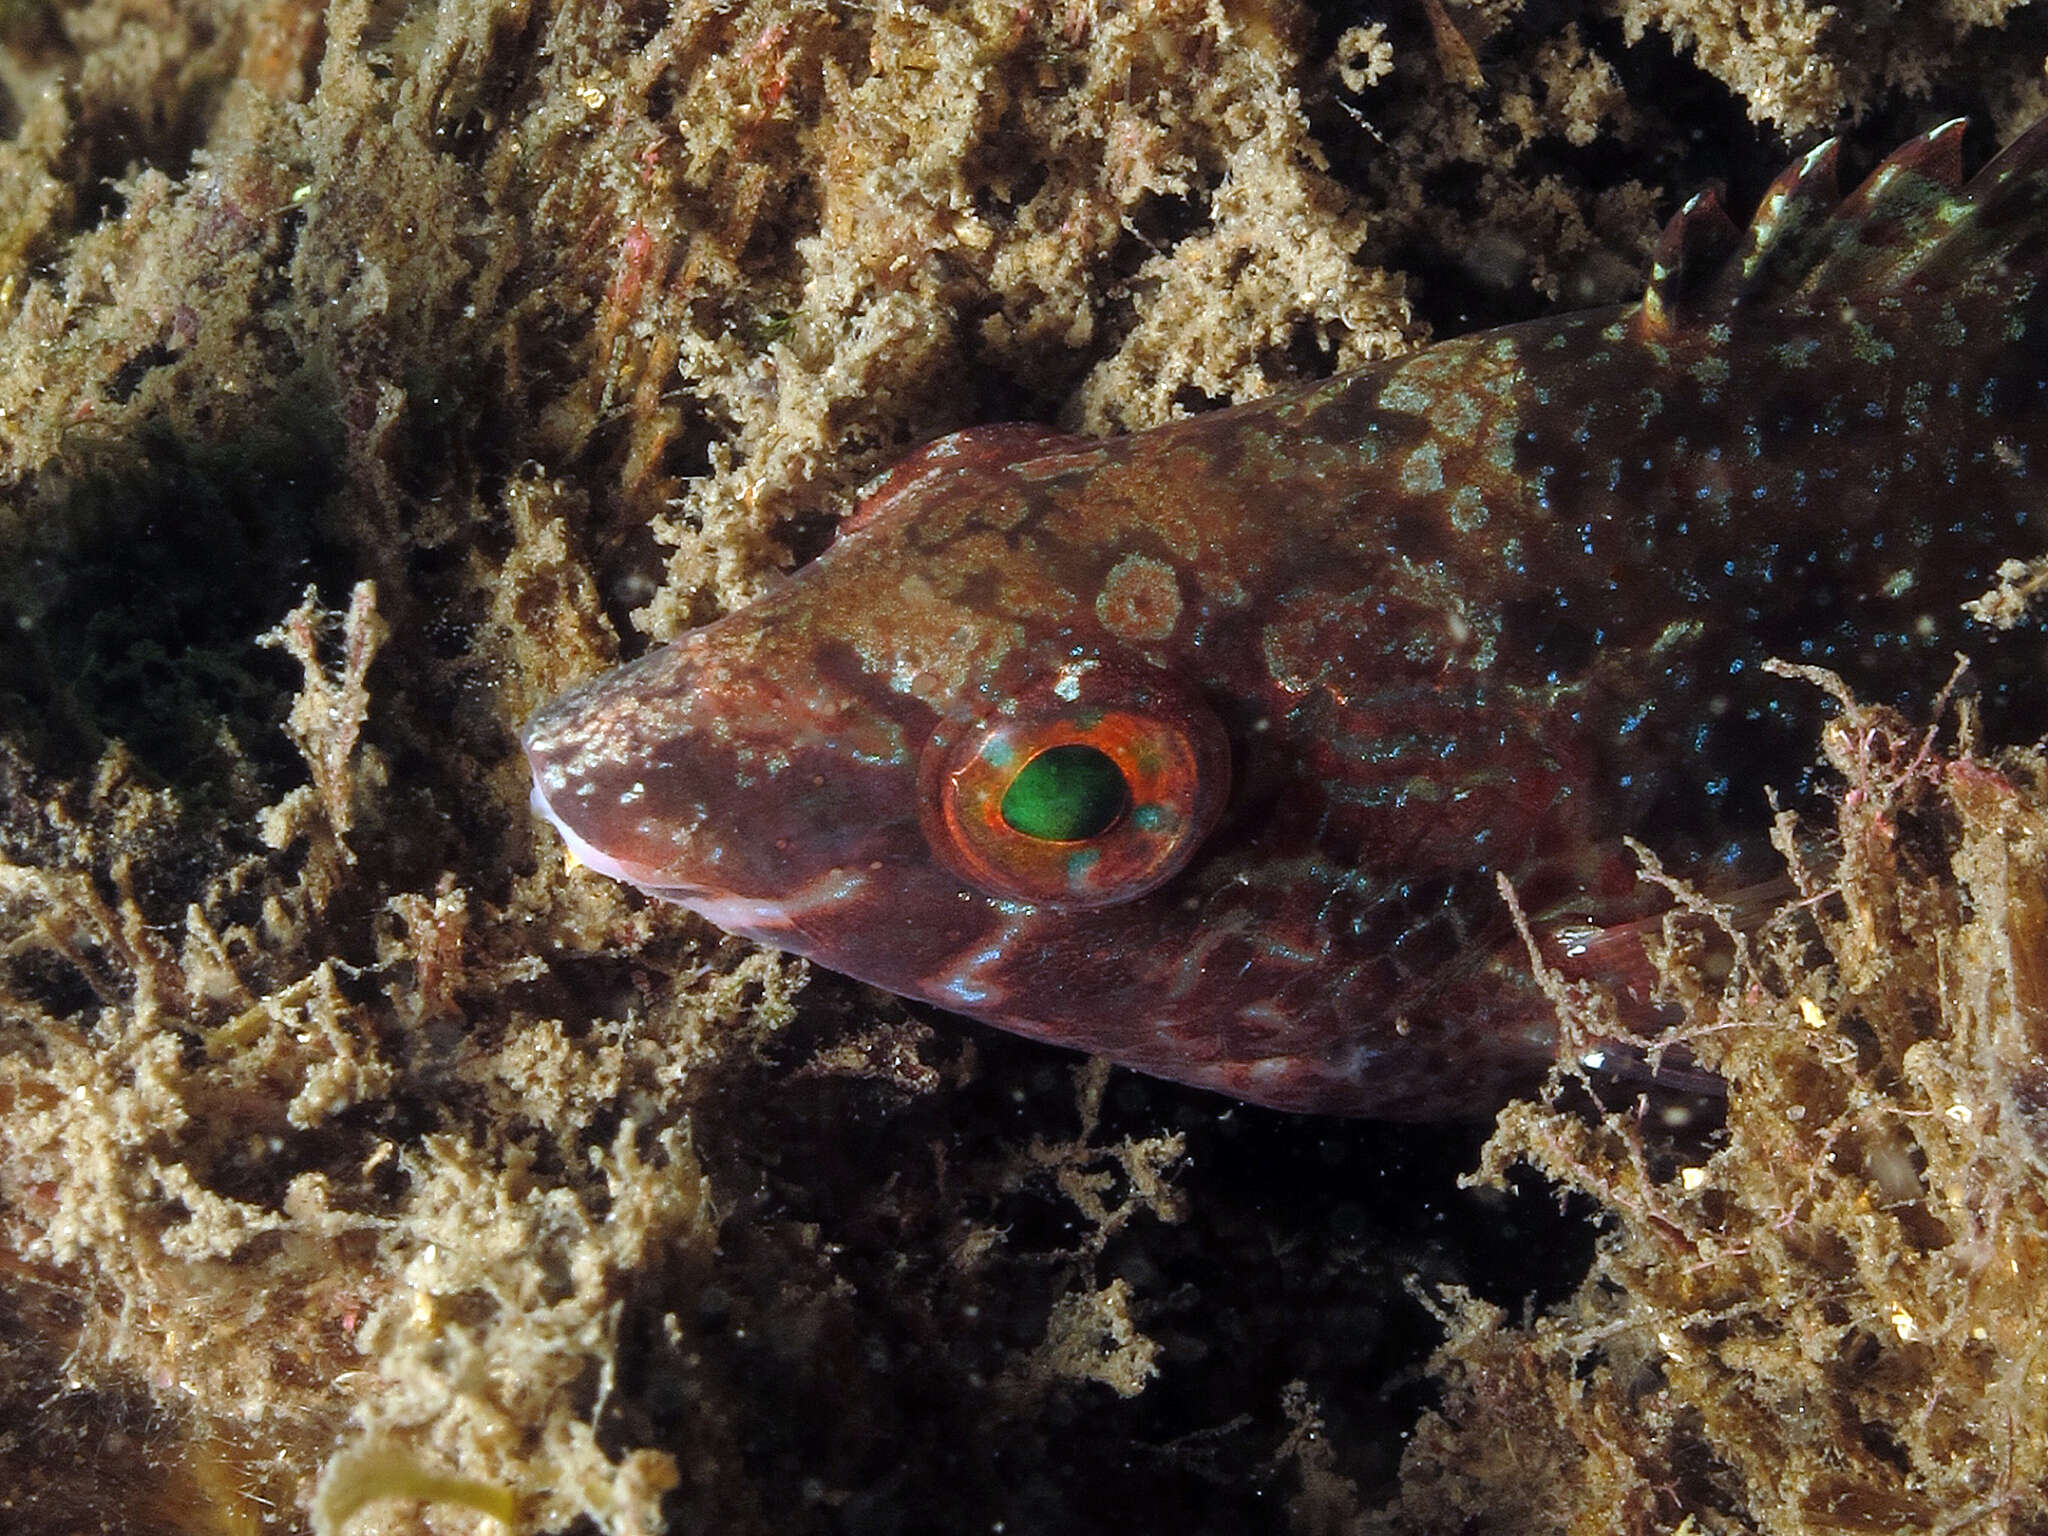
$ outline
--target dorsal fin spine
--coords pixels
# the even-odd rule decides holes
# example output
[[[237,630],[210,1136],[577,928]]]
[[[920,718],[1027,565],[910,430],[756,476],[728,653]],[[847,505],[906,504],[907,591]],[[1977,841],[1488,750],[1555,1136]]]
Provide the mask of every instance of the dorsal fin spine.
[[[1636,334],[1646,340],[1668,335],[1695,307],[1691,295],[1723,265],[1740,236],[1735,226],[1727,217],[1715,192],[1706,189],[1690,198],[1665,226],[1653,257],[1652,270],[1635,323]]]
[[[1962,188],[1960,151],[1963,122],[1956,119],[1899,146],[1836,208],[1826,252],[1799,284],[1802,292],[1816,296],[1896,291],[1905,286],[1972,206]]]
[[[1738,268],[1728,274],[1726,283],[1717,286],[1716,297],[1731,307],[1742,302],[1754,302],[1777,291],[1787,273],[1803,269],[1813,232],[1823,224],[1836,198],[1839,139],[1829,138],[1818,145],[1776,178],[1748,229],[1745,249]]]
[[[1737,312],[2005,284],[2048,273],[2048,118],[2026,130],[1965,185],[1961,157],[1964,119],[1952,119],[1898,146],[1847,198],[1836,198],[1837,139],[1826,139],[1791,164],[1773,181],[1744,233],[1736,234],[1710,193],[1693,198],[1670,220],[1660,237],[1650,279],[1633,325],[1641,339],[1668,340],[1674,333],[1733,317]]]

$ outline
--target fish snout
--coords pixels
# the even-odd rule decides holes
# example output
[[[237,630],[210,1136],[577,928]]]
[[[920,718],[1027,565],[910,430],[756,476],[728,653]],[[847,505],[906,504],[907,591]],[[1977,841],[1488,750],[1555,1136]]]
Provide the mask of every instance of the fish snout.
[[[533,775],[532,805],[560,834],[575,858],[600,873],[692,907],[732,931],[758,936],[784,932],[790,893],[835,878],[844,868],[899,864],[923,849],[916,826],[915,729],[901,724],[819,677],[767,669],[686,639],[552,702],[535,714],[523,738]]]

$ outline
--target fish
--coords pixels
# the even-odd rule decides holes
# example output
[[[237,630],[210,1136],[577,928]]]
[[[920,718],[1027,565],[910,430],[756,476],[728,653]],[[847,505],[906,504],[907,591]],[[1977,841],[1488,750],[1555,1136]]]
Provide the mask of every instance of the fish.
[[[2039,554],[2044,496],[2029,476],[2048,418],[2048,122],[2032,127],[1965,182],[1960,119],[1906,143],[1839,199],[1835,140],[1794,161],[1742,229],[1704,192],[1664,226],[1641,300],[1480,331],[1271,397],[1100,440],[1021,423],[970,428],[919,448],[860,499],[827,549],[764,596],[544,705],[524,732],[536,808],[587,868],[693,910],[716,926],[914,1000],[1151,1074],[1279,1110],[1415,1121],[1483,1115],[1538,1083],[1560,1050],[1557,1018],[1499,886],[1509,882],[1542,952],[1641,992],[1641,934],[1668,899],[1639,877],[1630,838],[1711,892],[1769,880],[1767,780],[1799,793],[1830,705],[1821,690],[1766,668],[1773,658],[1834,671],[1872,703],[1924,705],[1968,647],[1985,711],[2022,707],[2046,660],[2037,633],[1998,634],[1963,610],[2009,556]]]

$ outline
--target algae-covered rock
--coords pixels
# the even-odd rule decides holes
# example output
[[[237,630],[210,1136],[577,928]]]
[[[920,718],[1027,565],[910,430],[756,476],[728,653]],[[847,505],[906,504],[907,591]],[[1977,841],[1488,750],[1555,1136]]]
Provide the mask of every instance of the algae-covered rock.
[[[2034,762],[1851,711],[1833,741],[1842,860],[1721,979],[1695,969],[1698,924],[1673,936],[1682,1041],[1733,1085],[1718,1130],[1526,1105],[1504,1119],[1487,1167],[1534,1164],[1511,1194],[1457,1189],[1483,1134],[1283,1121],[996,1037],[752,949],[575,868],[528,812],[516,728],[544,697],[750,597],[821,546],[856,488],[920,440],[993,419],[1123,431],[1385,355],[1438,332],[1629,295],[1675,196],[1722,177],[1739,205],[1821,124],[1860,113],[1866,151],[1969,108],[1986,148],[2042,108],[2043,28],[2010,8],[1679,4],[704,4],[646,0],[23,0],[0,7],[0,1417],[0,1525],[41,1532],[536,1530],[1821,1530],[2041,1528],[2033,1276],[2040,1251],[2040,787]]]
[[[1799,1532],[2048,1529],[2048,1424],[2038,1386],[2042,1261],[2048,1253],[2040,1100],[2048,837],[2038,751],[1985,756],[1850,700],[1828,736],[1828,758],[1847,784],[1834,831],[1842,857],[1824,876],[1803,870],[1798,843],[1786,842],[1803,890],[1757,938],[1735,929],[1736,962],[1713,983],[1690,960],[1699,949],[1676,920],[1666,967],[1687,1014],[1666,1041],[1727,1078],[1726,1119],[1706,1138],[1662,1135],[1633,1108],[1592,1119],[1525,1104],[1507,1110],[1481,1164],[1490,1178],[1521,1160],[1597,1202],[1608,1222],[1577,1296],[1527,1328],[1502,1330],[1499,1309],[1460,1297],[1439,1357],[1446,1398],[1422,1423],[1385,1529],[1537,1528],[1502,1522],[1495,1503],[1502,1478],[1522,1476],[1540,1489],[1544,1528]],[[1595,1000],[1562,990],[1561,1005],[1575,1016]]]

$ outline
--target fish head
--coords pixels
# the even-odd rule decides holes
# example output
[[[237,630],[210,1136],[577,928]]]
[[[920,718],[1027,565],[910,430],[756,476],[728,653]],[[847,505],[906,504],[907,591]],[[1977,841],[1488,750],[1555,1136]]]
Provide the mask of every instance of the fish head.
[[[1050,445],[994,428],[939,442],[909,460],[847,520],[832,547],[757,601],[546,706],[528,726],[536,805],[589,867],[691,908],[717,925],[905,996],[1180,1081],[1285,1108],[1423,1116],[1491,1100],[1547,1060],[1555,1027],[1523,975],[1501,960],[1514,942],[1490,872],[1505,857],[1522,876],[1538,839],[1586,841],[1556,829],[1564,748],[1524,739],[1550,716],[1475,700],[1486,643],[1432,563],[1390,561],[1332,457],[1275,431],[1299,405],[1282,401],[1211,413],[1128,439]]]
[[[939,452],[939,469],[865,503],[852,533],[762,599],[545,706],[525,733],[537,808],[589,868],[691,908],[723,929],[795,952],[891,990],[985,1016],[1061,1014],[1058,996],[1019,1000],[1015,979],[997,980],[1039,920],[1082,921],[1098,953],[1145,929],[1145,905],[1187,868],[1225,812],[1232,774],[1230,738],[1197,682],[1119,638],[1073,590],[1099,575],[1018,554],[1013,531],[950,512],[949,486],[973,487],[973,506],[988,507],[988,465]],[[1058,978],[1022,990],[1059,992]]]

